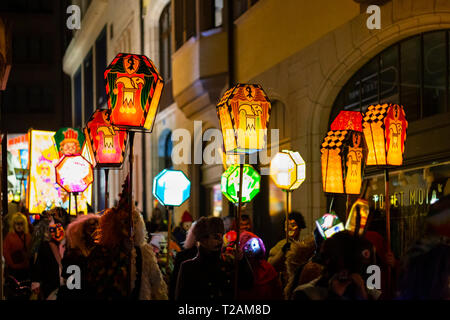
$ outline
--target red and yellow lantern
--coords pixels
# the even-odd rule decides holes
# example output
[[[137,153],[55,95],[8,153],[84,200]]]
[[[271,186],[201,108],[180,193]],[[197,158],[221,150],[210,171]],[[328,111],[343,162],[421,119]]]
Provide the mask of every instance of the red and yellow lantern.
[[[370,105],[363,118],[363,130],[368,147],[367,165],[402,165],[405,141],[408,124],[403,107],[395,104],[385,104],[381,105]]]
[[[84,130],[86,138],[86,142],[94,167],[119,167],[123,164],[126,148],[127,136],[127,132],[112,125],[109,120],[109,110],[103,110],[97,109],[92,115],[86,125]]]
[[[363,176],[364,165],[367,154],[367,147],[364,139],[364,135],[360,132],[351,130],[331,130],[324,139],[321,150],[322,179],[324,192],[331,193],[360,194]]]
[[[106,91],[108,99],[108,108],[111,113],[110,121],[112,125],[125,128],[131,130],[152,130],[153,125],[156,115],[161,94],[164,84],[163,80],[152,61],[143,55],[119,53],[112,62],[106,69],[104,74],[106,85]]]
[[[223,134],[225,153],[250,153],[258,151],[265,147],[265,143],[271,108],[271,104],[269,99],[260,85],[248,84],[238,84],[225,92],[217,107],[217,112]]]

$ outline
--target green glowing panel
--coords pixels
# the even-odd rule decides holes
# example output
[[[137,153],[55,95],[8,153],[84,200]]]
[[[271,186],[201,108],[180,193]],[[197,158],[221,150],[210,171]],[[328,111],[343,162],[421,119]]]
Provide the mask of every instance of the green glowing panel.
[[[239,181],[240,165],[232,165],[222,174],[221,181],[221,192],[225,195],[227,199],[233,203],[238,203]],[[242,202],[250,202],[259,192],[260,188],[260,184],[261,178],[258,172],[250,165],[245,164],[243,171],[243,183]]]

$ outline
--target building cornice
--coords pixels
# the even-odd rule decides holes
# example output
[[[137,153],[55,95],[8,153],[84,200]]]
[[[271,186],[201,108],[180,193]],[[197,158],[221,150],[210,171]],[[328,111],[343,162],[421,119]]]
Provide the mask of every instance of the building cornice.
[[[81,28],[76,32],[67,49],[63,58],[63,71],[69,75],[73,75],[94,43],[97,35],[101,30],[103,24],[100,25],[101,20],[104,19],[108,4],[108,0],[93,0],[81,23]]]

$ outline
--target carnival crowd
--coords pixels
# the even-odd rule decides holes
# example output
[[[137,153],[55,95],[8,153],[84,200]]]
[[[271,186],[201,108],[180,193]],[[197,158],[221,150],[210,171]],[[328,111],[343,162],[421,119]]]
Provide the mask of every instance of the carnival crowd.
[[[363,236],[356,236],[348,231],[342,231],[325,240],[317,228],[310,234],[304,234],[305,220],[300,212],[291,212],[284,226],[288,228],[288,240],[283,239],[266,252],[264,240],[253,232],[251,218],[243,214],[239,227],[239,247],[236,254],[237,227],[234,218],[202,217],[195,222],[187,210],[182,216],[181,223],[173,230],[171,239],[167,242],[167,227],[163,211],[159,208],[154,209],[151,221],[145,223],[141,213],[133,208],[131,222],[126,197],[122,197],[116,206],[99,213],[80,213],[77,217],[70,216],[61,207],[42,212],[40,219],[31,223],[27,212],[10,212],[4,219],[4,233],[5,291],[8,300],[85,300],[90,299],[113,300],[174,300],[178,301],[239,300],[360,300],[450,299],[450,266],[449,227],[450,195],[431,205],[426,221],[426,233],[401,257],[395,257],[387,247],[384,237],[370,228],[370,218]],[[378,266],[381,271],[381,280],[378,286],[368,286],[372,274],[366,270],[372,265]],[[77,270],[80,277],[78,283],[72,276]],[[239,262],[235,266],[235,254]],[[167,262],[167,251],[171,257]],[[239,274],[235,279],[235,269]]]

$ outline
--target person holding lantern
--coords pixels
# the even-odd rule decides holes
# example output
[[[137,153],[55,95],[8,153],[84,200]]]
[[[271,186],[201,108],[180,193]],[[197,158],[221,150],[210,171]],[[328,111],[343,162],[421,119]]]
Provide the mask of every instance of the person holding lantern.
[[[286,265],[286,255],[289,251],[293,242],[298,242],[300,238],[300,234],[301,230],[306,228],[306,226],[303,215],[300,212],[294,211],[288,215],[288,221],[285,222],[285,231],[287,227],[288,237],[288,241],[285,239],[281,240],[270,250],[269,255],[268,261],[275,269],[280,275],[280,279],[282,283],[283,287],[285,287],[288,280],[287,278]]]
[[[181,264],[176,287],[175,300],[179,301],[188,300],[197,300],[201,301],[212,300],[229,300],[233,298],[233,293],[234,265],[221,255],[223,242],[224,226],[222,219],[217,217],[201,217],[197,222],[193,231],[195,238],[198,243],[198,255],[193,259],[185,261]],[[252,287],[253,283],[253,276],[250,266],[247,261],[243,256],[241,252],[238,253],[239,265],[239,274],[238,285],[240,289],[248,289]]]

